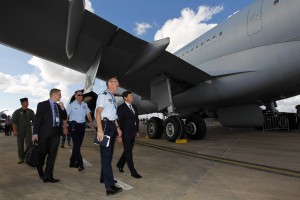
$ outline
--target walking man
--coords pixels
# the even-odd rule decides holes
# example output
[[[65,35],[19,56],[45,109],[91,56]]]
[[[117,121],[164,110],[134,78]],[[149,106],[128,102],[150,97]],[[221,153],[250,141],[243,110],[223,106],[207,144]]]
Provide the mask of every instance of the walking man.
[[[119,172],[124,172],[123,168],[126,162],[131,173],[131,176],[135,178],[142,178],[142,176],[138,174],[134,166],[132,150],[135,142],[135,138],[140,136],[139,135],[139,125],[138,112],[137,107],[133,104],[132,104],[134,99],[131,91],[124,91],[122,95],[123,99],[124,99],[124,103],[119,106],[118,106],[117,110],[119,125],[122,131],[122,141],[124,150],[117,164],[117,168],[119,169]]]
[[[96,105],[96,115],[95,115],[97,126],[97,140],[102,141],[105,135],[110,136],[110,142],[108,148],[100,145],[101,164],[101,168],[100,183],[104,182],[106,190],[107,195],[113,195],[118,193],[122,191],[122,188],[115,186],[115,182],[113,174],[112,165],[111,165],[114,146],[116,136],[118,135],[118,141],[121,142],[121,137],[122,133],[119,127],[117,120],[117,115],[116,108],[117,110],[116,100],[113,94],[117,91],[119,84],[117,79],[118,78],[114,77],[107,80],[106,83],[107,89],[101,94],[99,94]]]
[[[13,112],[12,119],[13,134],[17,137],[18,152],[18,155],[19,159],[18,164],[20,164],[24,162],[24,140],[25,142],[26,148],[30,146],[32,143],[31,136],[32,138],[32,124],[34,120],[34,111],[28,108],[29,103],[28,102],[28,98],[22,98],[21,100],[20,98],[21,105],[22,107]]]
[[[38,103],[37,110],[34,122],[34,129],[32,137],[32,141],[37,141],[40,149],[39,162],[37,168],[38,173],[40,178],[46,183],[47,182],[55,183],[60,181],[59,179],[55,179],[53,175],[55,161],[60,140],[60,135],[68,133],[67,126],[67,114],[65,110],[62,102],[58,103],[61,98],[61,90],[55,88],[50,90],[50,97],[48,100]],[[47,160],[45,170],[44,168],[44,164],[47,155]]]
[[[83,101],[83,90],[77,90],[74,95],[75,96],[75,100],[70,104],[69,105],[67,109],[68,119],[68,130],[72,138],[73,144],[72,154],[70,159],[70,163],[69,167],[79,168],[77,170],[81,171],[85,169],[83,165],[83,161],[80,149],[81,146],[84,138],[85,133],[86,115],[90,123],[90,127],[94,129],[94,127],[91,114],[87,104]]]

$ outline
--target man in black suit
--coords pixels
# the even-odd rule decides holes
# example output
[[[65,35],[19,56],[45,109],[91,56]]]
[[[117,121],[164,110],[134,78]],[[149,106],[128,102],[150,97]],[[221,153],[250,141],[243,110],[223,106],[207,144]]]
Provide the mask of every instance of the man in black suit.
[[[132,150],[134,145],[135,139],[137,137],[139,137],[139,125],[138,112],[137,108],[133,103],[132,105],[133,99],[133,95],[131,91],[124,91],[122,95],[123,98],[125,102],[119,106],[118,105],[117,111],[119,124],[122,131],[122,139],[124,150],[117,164],[117,168],[118,168],[120,172],[124,172],[123,168],[126,162],[131,173],[131,176],[135,178],[142,178],[142,176],[138,174],[134,166]]]
[[[50,96],[49,100],[38,103],[34,123],[33,133],[32,137],[32,141],[37,141],[40,149],[39,162],[37,168],[38,173],[43,182],[50,182],[52,183],[59,182],[59,179],[55,179],[53,176],[54,165],[55,161],[60,140],[60,136],[68,133],[67,126],[67,114],[65,110],[62,102],[57,103],[61,98],[61,91],[55,88],[50,90]],[[43,169],[46,156],[47,156],[46,167]]]

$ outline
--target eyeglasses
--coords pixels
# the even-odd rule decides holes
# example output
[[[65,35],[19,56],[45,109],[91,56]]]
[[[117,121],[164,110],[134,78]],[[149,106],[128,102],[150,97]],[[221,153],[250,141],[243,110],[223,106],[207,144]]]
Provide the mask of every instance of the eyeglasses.
[[[83,96],[83,94],[78,94],[75,96]]]

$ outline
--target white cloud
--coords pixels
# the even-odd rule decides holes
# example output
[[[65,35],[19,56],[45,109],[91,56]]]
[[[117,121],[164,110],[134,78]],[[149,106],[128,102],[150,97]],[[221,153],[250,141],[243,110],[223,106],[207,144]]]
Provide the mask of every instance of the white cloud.
[[[0,81],[0,88],[4,91],[2,92],[9,93],[14,94],[14,93],[27,95],[28,94],[29,94],[40,96],[44,91],[42,88],[47,84],[43,81],[39,80],[39,78],[32,74],[26,74],[14,76],[9,75],[1,73],[0,74],[1,83]]]
[[[69,85],[82,82],[82,86],[84,83],[85,79],[85,75],[81,73],[71,69],[65,67],[34,56],[27,62],[31,65],[37,68],[39,73],[38,76],[41,80],[45,82],[45,86],[48,86],[48,88],[46,96],[48,99],[49,95],[49,86],[61,89],[63,96],[62,95],[62,100],[66,100],[70,94],[68,88]]]
[[[90,1],[91,0],[85,0],[85,9],[93,13],[94,13],[94,8],[93,10],[92,5]]]
[[[290,98],[279,101],[277,101],[277,106],[278,104],[277,110],[279,110],[281,112],[291,112],[295,113],[296,111],[295,106],[299,104],[300,104],[300,97],[299,95],[297,96]]]
[[[65,84],[69,84],[79,82],[85,79],[85,75],[76,71],[46,60],[33,56],[28,62],[31,65],[35,67],[40,71],[40,75],[42,79],[51,84],[59,84],[57,83]]]
[[[135,27],[134,30],[137,36],[138,35],[142,35],[146,33],[146,31],[152,27],[149,23],[143,22],[139,23],[135,23]]]
[[[212,18],[212,16],[222,11],[223,10],[223,6],[210,7],[206,6],[199,6],[196,14],[192,9],[188,8],[184,8],[181,12],[181,16],[178,18],[171,19],[165,22],[161,29],[157,31],[154,37],[154,40],[158,40],[163,38],[170,37],[170,44],[167,49],[169,52],[174,52],[201,35],[217,25],[218,24],[210,24],[204,23]]]

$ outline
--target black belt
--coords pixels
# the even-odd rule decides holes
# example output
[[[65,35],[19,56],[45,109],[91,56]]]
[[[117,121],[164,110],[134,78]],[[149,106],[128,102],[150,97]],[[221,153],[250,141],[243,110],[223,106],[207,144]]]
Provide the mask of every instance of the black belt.
[[[114,120],[110,120],[107,118],[103,118],[102,122],[108,122],[112,123],[116,121]]]
[[[85,125],[85,122],[81,123],[79,123],[75,121],[68,121],[68,123],[75,123],[79,125]]]

